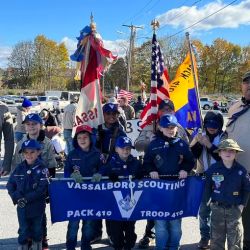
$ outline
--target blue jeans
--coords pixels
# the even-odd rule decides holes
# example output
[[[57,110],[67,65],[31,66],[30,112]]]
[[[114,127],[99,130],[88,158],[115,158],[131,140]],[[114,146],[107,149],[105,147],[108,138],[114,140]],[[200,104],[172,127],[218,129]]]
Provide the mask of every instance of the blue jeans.
[[[81,250],[90,250],[92,249],[90,243],[94,238],[95,234],[95,223],[97,223],[93,220],[82,220],[82,229],[81,246]],[[67,250],[75,250],[75,249],[77,245],[77,235],[79,227],[80,220],[75,220],[77,221],[69,221],[68,226],[66,238],[66,244]]]
[[[64,129],[63,133],[65,142],[66,142],[67,152],[67,154],[74,149],[73,144],[72,134],[72,130],[70,129]]]
[[[199,222],[201,239],[202,238],[209,240],[210,238],[210,231],[211,215],[211,211],[210,206],[207,206],[206,202],[204,202],[202,201],[200,205],[199,212]]]
[[[40,242],[42,239],[43,230],[42,229],[42,225],[43,213],[41,216],[37,216],[32,218],[27,218],[26,213],[26,209],[24,208],[17,208],[17,213],[19,225],[18,235],[19,233],[18,239],[18,243],[21,245],[23,245],[27,243],[27,239],[30,238],[35,242]]]
[[[160,220],[156,220],[155,223],[155,227],[156,245],[156,249],[159,250],[167,250],[165,249],[172,250],[177,250],[179,249],[180,241],[182,235],[181,224],[182,219],[178,219],[169,221]]]

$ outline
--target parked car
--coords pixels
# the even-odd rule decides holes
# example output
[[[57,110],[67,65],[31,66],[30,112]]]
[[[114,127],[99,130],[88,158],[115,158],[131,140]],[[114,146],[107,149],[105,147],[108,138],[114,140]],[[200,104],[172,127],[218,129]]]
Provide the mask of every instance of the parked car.
[[[202,109],[207,110],[209,110],[213,108],[213,101],[208,97],[201,97],[200,100],[200,104]]]
[[[60,103],[58,102],[60,101],[58,97],[56,96],[38,96],[38,99],[41,111],[43,109],[47,109],[51,111],[57,108],[59,108]]]

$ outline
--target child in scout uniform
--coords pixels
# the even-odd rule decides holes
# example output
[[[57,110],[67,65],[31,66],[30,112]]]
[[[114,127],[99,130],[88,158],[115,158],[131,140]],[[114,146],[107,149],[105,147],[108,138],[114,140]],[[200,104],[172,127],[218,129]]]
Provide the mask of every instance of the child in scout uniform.
[[[42,250],[42,244],[43,230],[42,223],[45,210],[45,201],[48,182],[48,170],[40,159],[39,156],[41,152],[41,145],[35,140],[30,139],[23,142],[19,153],[23,153],[24,161],[18,164],[8,180],[7,187],[8,192],[12,199],[14,204],[17,205],[17,211],[19,226],[18,235],[19,250],[28,250],[28,238],[32,238],[32,249],[38,250]]]
[[[211,216],[211,243],[210,248],[213,250],[225,249],[225,242],[227,239],[228,250],[239,249],[243,249],[242,234],[242,228],[241,213],[248,200],[250,191],[250,179],[245,168],[235,160],[237,153],[243,151],[235,141],[231,139],[225,139],[219,144],[217,150],[222,160],[212,165],[206,172],[206,179],[205,196],[206,202],[210,203],[212,213]]]
[[[101,161],[100,160],[100,152],[94,145],[92,135],[92,128],[87,125],[81,125],[76,128],[75,135],[73,139],[73,144],[74,150],[70,151],[68,155],[66,160],[65,167],[64,176],[74,178],[75,182],[79,183],[83,182],[83,177],[92,177],[94,173],[98,172]],[[88,250],[92,249],[90,244],[95,236],[96,220],[91,220],[84,219],[82,222],[82,227],[81,250]],[[66,244],[67,250],[75,250],[77,243],[77,237],[79,226],[80,220],[72,220],[74,221],[69,221],[68,226],[66,240]]]
[[[117,138],[115,145],[115,153],[107,164],[101,168],[100,173],[103,175],[109,176],[109,179],[115,182],[119,181],[118,176],[123,176],[128,177],[130,174],[138,178],[142,177],[143,175],[141,166],[140,161],[133,157],[131,154],[132,143],[130,138],[123,136]],[[135,221],[119,221],[109,220],[110,234],[113,244],[114,250],[130,250],[134,247],[136,240],[137,236],[135,233]],[[124,198],[124,206],[129,205],[130,200],[131,196],[128,199]]]
[[[219,154],[213,151],[217,149],[223,135],[223,129],[222,131],[224,120],[223,122],[223,117],[221,113],[213,111],[208,111],[204,118],[204,130],[200,133],[196,134],[190,144],[191,151],[196,159],[196,173],[200,174],[205,172],[212,164],[220,160]],[[198,244],[198,248],[203,249],[207,249],[209,245],[210,237],[210,227],[211,213],[210,206],[206,204],[203,198],[199,210],[199,220],[200,232],[201,238]]]
[[[183,178],[187,178],[187,174],[191,171],[195,164],[193,156],[187,143],[182,139],[177,137],[178,122],[175,116],[171,114],[167,114],[160,117],[159,130],[156,135],[154,140],[150,142],[149,146],[144,157],[144,162],[143,167],[149,174],[152,179],[159,179],[161,175],[167,175],[174,179]],[[155,220],[156,250],[163,250],[168,249],[175,250],[179,249],[180,241],[182,233],[181,228],[181,219],[169,220],[171,221],[159,220]]]

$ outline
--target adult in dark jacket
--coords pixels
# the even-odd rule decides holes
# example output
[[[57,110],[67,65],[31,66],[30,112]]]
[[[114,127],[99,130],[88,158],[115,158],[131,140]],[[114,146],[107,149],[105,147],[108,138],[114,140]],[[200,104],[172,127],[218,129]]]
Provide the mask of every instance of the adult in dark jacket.
[[[40,113],[40,115],[44,122],[45,127],[50,126],[58,126],[58,123],[54,115],[47,109],[43,109]]]
[[[140,111],[142,111],[144,109],[145,105],[145,104],[142,100],[141,96],[138,96],[137,98],[137,102],[134,103],[133,107],[135,111],[135,114],[136,118],[139,118]]]
[[[120,136],[126,136],[124,129],[118,121],[119,112],[118,109],[118,104],[108,103],[107,103],[103,106],[104,122],[104,123],[98,126],[97,133],[97,137],[96,146],[101,152],[105,157],[105,161],[109,160],[114,152],[115,146],[115,140]]]

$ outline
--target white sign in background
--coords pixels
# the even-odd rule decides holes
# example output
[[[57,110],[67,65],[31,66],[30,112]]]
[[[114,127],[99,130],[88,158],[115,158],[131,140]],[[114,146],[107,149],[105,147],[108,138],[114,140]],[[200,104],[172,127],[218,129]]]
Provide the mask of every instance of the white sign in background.
[[[132,140],[133,146],[136,139],[139,135],[141,131],[140,125],[141,121],[140,119],[134,119],[132,120],[127,120],[127,124],[126,131],[127,136]],[[132,149],[131,154],[135,157],[142,156],[143,154],[143,152],[139,152],[134,149]]]

